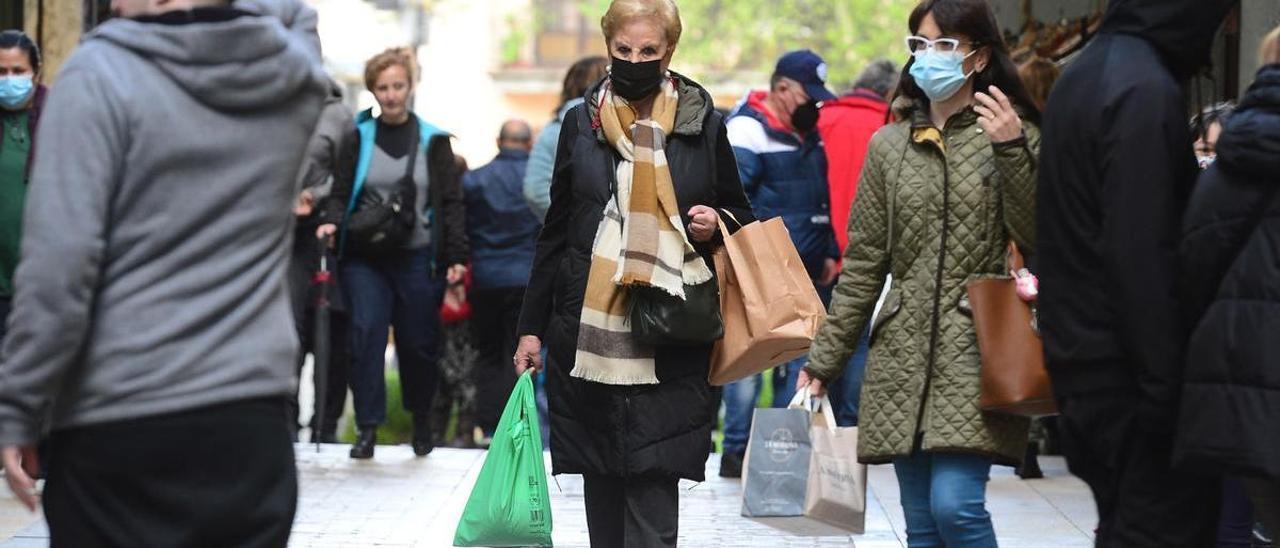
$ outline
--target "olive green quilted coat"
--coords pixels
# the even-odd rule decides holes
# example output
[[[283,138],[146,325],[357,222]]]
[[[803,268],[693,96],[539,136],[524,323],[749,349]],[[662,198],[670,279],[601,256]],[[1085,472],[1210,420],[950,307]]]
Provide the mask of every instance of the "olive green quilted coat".
[[[1036,160],[1040,142],[1038,128],[1024,119],[1025,139],[993,146],[970,108],[953,117],[939,135],[921,108],[899,111],[900,122],[884,127],[872,140],[848,227],[850,244],[828,318],[811,349],[809,370],[827,381],[839,375],[869,323],[888,274],[892,274],[891,288],[873,327],[860,408],[859,459],[867,463],[883,463],[910,455],[919,437],[923,451],[980,453],[1000,463],[1015,464],[1021,460],[1027,443],[1028,419],[982,412],[979,408],[981,360],[966,294],[966,281],[1005,273],[1005,249],[1011,237],[1027,255],[1034,252]]]

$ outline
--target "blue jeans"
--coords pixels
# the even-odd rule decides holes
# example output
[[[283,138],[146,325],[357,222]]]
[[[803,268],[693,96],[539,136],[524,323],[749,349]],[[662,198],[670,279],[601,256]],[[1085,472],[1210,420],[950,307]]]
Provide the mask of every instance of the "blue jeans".
[[[861,339],[853,355],[845,368],[843,375],[831,383],[828,389],[829,395],[838,425],[846,427],[851,426],[857,426],[859,422],[860,396],[869,348],[869,330]]]
[[[905,515],[909,548],[998,548],[990,515],[985,507],[986,492],[992,461],[985,457],[961,454],[938,454],[918,452],[911,457],[894,459],[894,468],[901,490],[901,502]]]
[[[723,449],[723,454],[740,453],[745,452],[749,437],[754,412],[763,384],[763,374],[757,374],[729,384],[724,387],[723,396],[725,411]]]
[[[773,382],[773,398],[772,407],[785,409],[795,395],[798,376],[800,372],[808,362],[807,355],[791,361],[774,369]]]
[[[389,326],[394,327],[397,358],[399,365],[403,407],[421,420],[427,420],[438,387],[441,328],[439,313],[445,284],[431,274],[432,253],[429,249],[408,250],[374,261],[351,257],[344,262],[341,282],[350,302],[351,340],[351,382],[357,425],[363,428],[378,426],[386,422],[385,351],[388,340]]]

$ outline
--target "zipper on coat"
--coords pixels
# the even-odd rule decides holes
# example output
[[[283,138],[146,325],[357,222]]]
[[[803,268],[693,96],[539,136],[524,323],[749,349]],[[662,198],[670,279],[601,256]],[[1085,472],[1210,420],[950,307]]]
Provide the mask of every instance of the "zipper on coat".
[[[924,423],[937,354],[938,340],[940,333],[940,317],[947,247],[949,236],[949,166],[945,151],[939,145],[935,145],[943,163],[943,189],[942,222],[938,263],[935,280],[929,351],[924,382],[917,418],[916,438],[920,449],[923,449],[924,437]],[[945,143],[945,133],[943,137]]]

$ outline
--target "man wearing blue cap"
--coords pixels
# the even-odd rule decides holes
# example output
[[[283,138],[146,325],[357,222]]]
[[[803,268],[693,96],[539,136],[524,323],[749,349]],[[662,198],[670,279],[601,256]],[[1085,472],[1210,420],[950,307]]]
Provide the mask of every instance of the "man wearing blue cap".
[[[788,53],[779,59],[772,77],[770,91],[753,91],[735,108],[727,123],[728,138],[734,150],[740,176],[758,219],[782,218],[811,278],[824,302],[829,301],[833,284],[838,274],[839,252],[831,225],[826,156],[817,127],[820,102],[834,100],[836,96],[826,88],[827,66],[821,57],[808,49]],[[726,386],[724,394],[726,405],[724,452],[720,473],[721,477],[739,477],[750,430],[751,416],[762,385],[758,375]],[[776,370],[774,400],[776,405],[785,405],[794,393],[796,376],[807,360],[802,357]]]

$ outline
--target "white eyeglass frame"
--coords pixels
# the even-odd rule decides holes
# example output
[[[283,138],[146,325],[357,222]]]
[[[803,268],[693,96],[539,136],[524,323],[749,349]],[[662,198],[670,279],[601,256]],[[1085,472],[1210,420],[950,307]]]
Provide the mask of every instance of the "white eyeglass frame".
[[[911,35],[904,38],[904,43],[910,55],[917,56],[927,51],[931,50],[946,54],[959,53],[961,46],[968,42],[963,41],[955,38],[940,38],[935,40],[931,40],[920,36]],[[940,44],[950,45],[952,49],[949,51],[936,47]],[[913,49],[913,44],[918,44],[924,46],[918,49]]]

